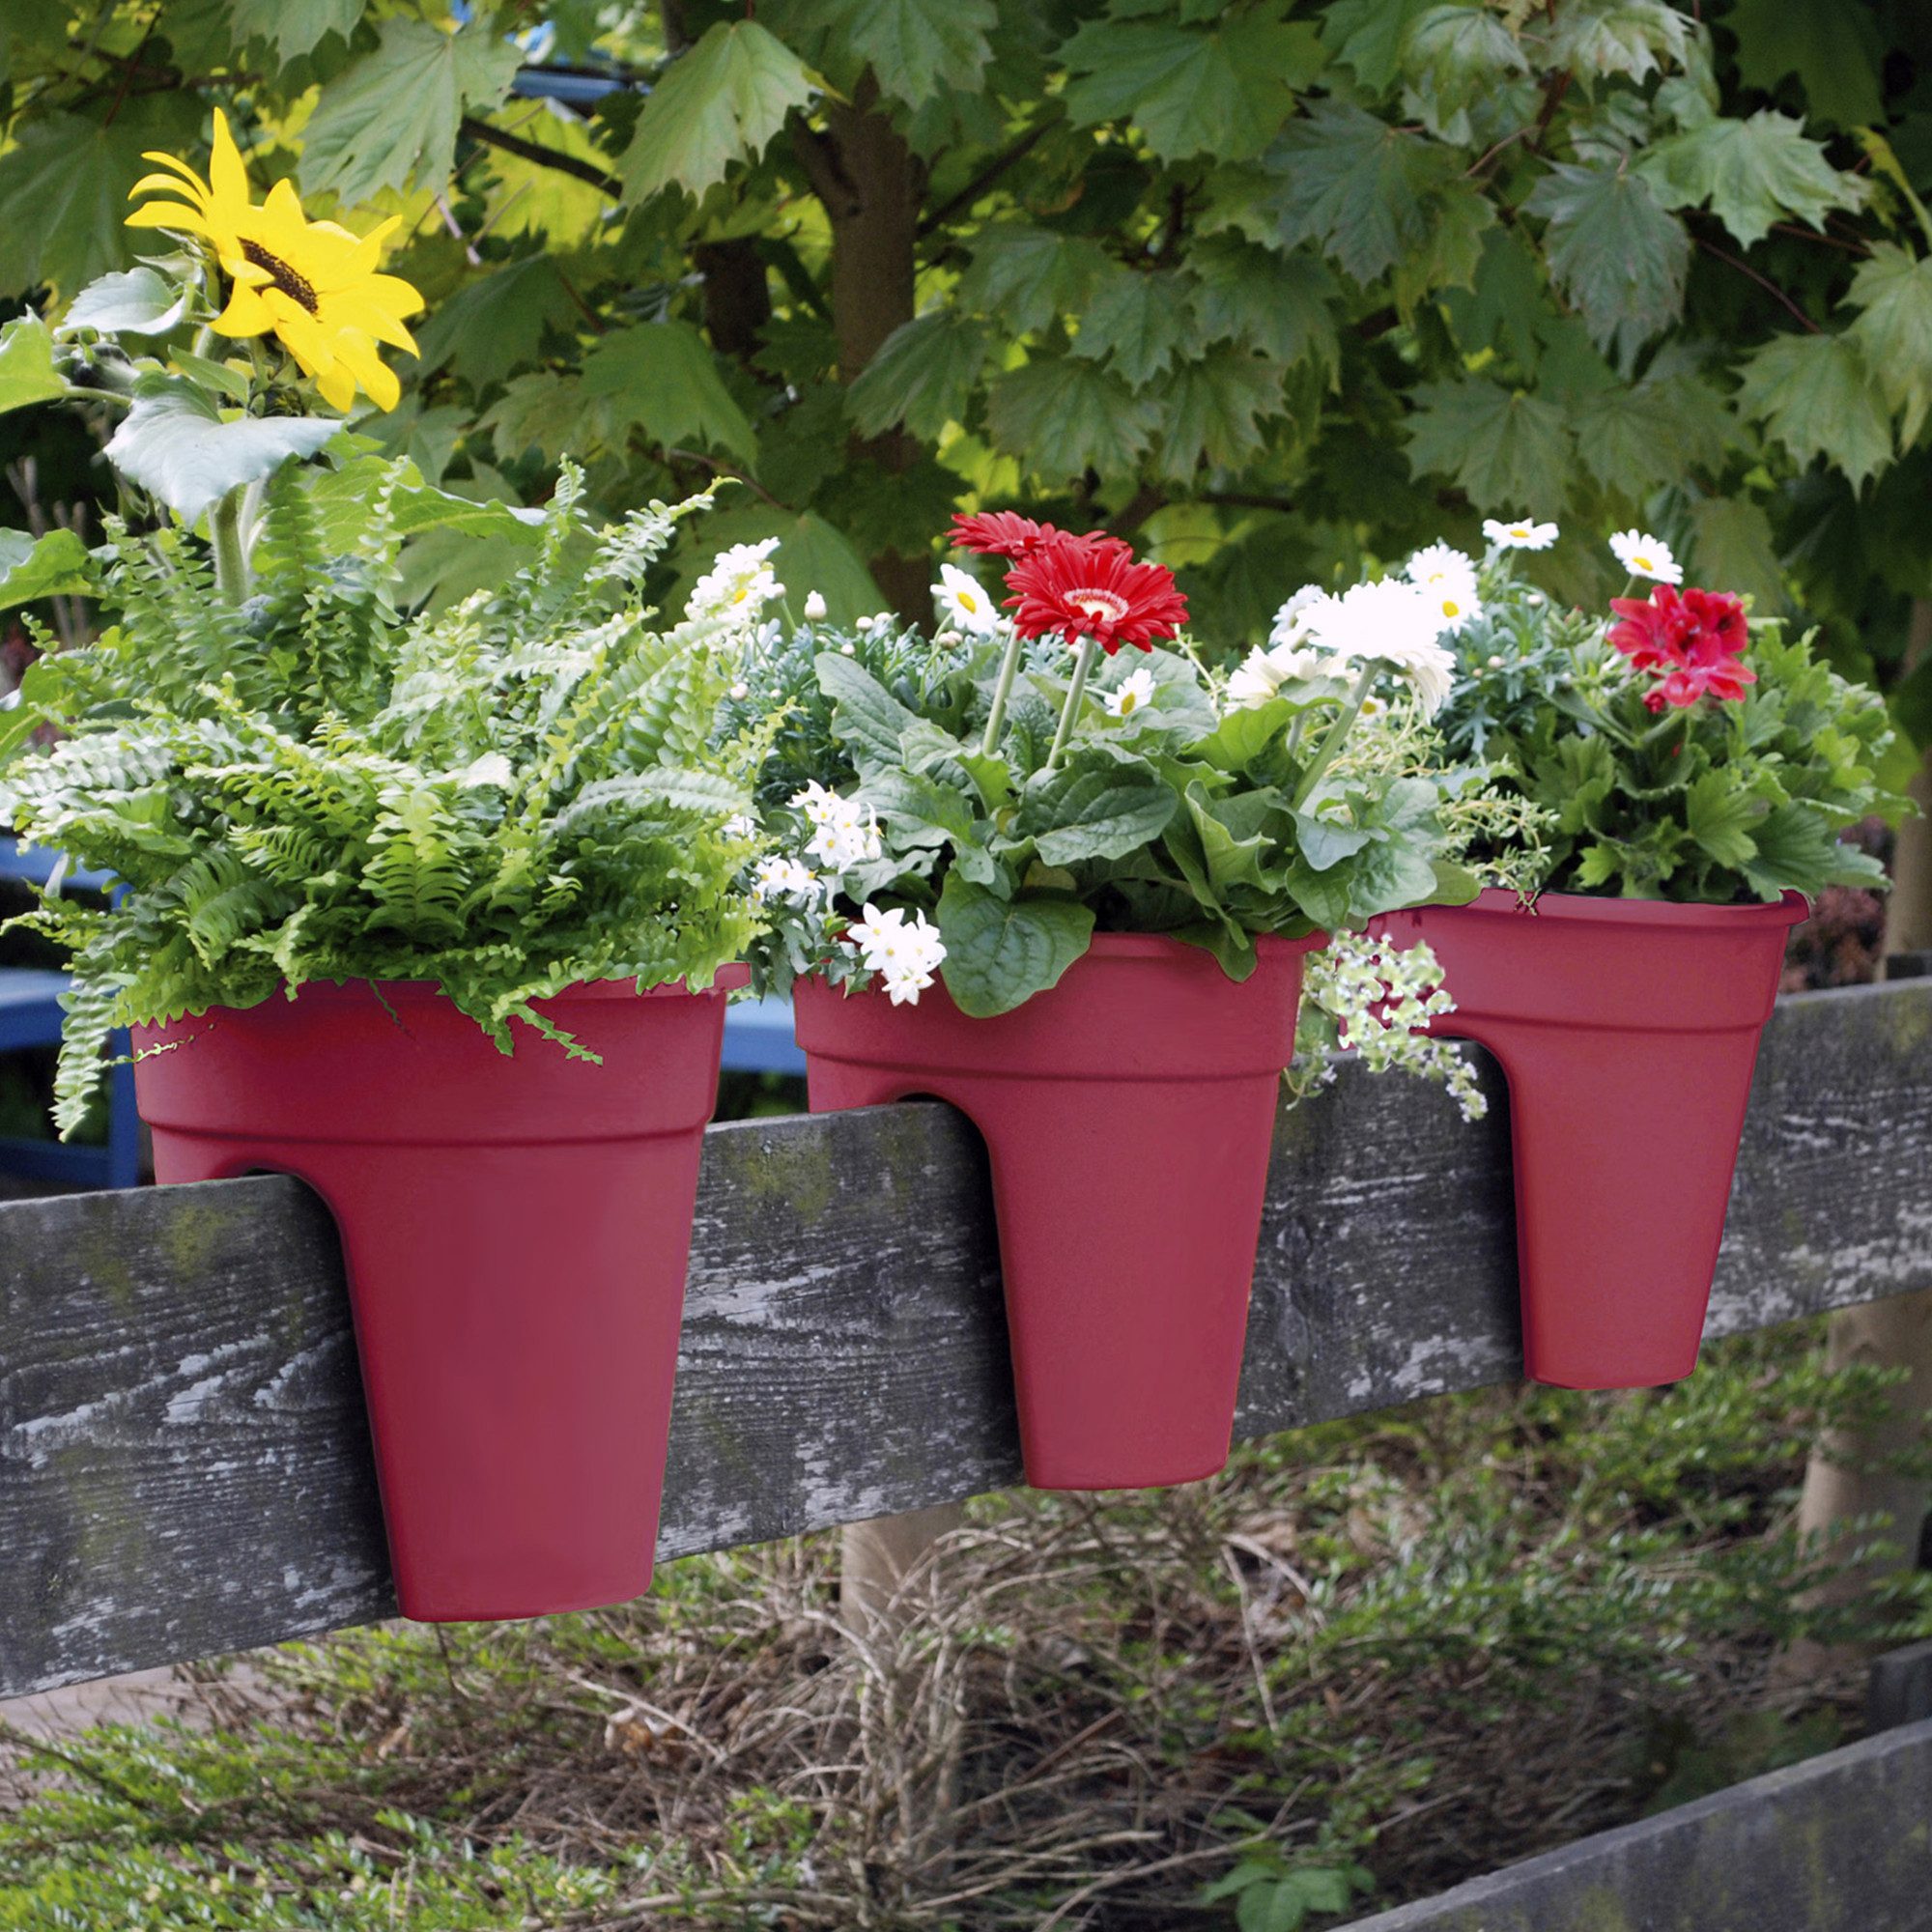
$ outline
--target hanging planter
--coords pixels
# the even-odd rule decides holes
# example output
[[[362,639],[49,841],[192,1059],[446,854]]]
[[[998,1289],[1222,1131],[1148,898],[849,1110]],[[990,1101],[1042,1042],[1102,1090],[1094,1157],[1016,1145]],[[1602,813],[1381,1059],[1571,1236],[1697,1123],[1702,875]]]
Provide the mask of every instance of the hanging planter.
[[[914,1004],[895,1005],[877,985],[848,994],[814,978],[796,984],[798,1040],[807,1054],[811,1108],[827,1112],[930,1094],[959,1107],[988,1146],[1026,1475],[1039,1489],[1103,1489],[1173,1484],[1209,1475],[1227,1462],[1281,1072],[1292,1057],[1303,956],[1322,940],[1260,937],[1255,973],[1236,983],[1208,952],[1163,936],[1099,934],[1053,986],[996,1017],[967,1017],[939,984]]]
[[[1490,888],[1466,907],[1431,906],[1387,916],[1376,927],[1400,945],[1426,939],[1439,959],[1457,1009],[1431,1022],[1432,1034],[1478,1040],[1499,1061],[1510,1094],[1525,1371],[1534,1380],[1578,1388],[1647,1387],[1683,1378],[1696,1362],[1760,1036],[1774,1007],[1789,928],[1807,916],[1806,899],[1789,891],[1779,903],[1725,906],[1547,894],[1526,909],[1514,892]]]
[[[304,983],[297,997],[136,1030],[137,1089],[160,1182],[201,1181],[267,1169],[298,1176],[323,1196],[341,1235],[398,1600],[405,1615],[425,1620],[520,1617],[608,1605],[640,1595],[650,1583],[702,1131],[715,1102],[726,987],[744,983],[744,968],[724,968],[709,993],[608,980],[572,987],[539,1009],[603,1059],[594,1065],[526,1035],[509,1057],[431,983]]]

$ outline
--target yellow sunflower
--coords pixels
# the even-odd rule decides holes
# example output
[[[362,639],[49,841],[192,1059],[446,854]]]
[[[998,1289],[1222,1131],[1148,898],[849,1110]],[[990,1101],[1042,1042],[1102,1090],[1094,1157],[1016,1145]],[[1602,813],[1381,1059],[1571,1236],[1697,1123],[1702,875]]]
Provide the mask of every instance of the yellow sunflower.
[[[348,412],[359,386],[384,411],[397,406],[400,383],[377,351],[381,342],[416,355],[417,348],[403,320],[423,310],[422,297],[408,280],[377,271],[383,245],[400,222],[393,216],[361,238],[332,222],[308,220],[289,181],[277,181],[261,206],[250,203],[245,170],[222,111],[216,110],[209,179],[165,153],[145,156],[171,172],[147,175],[129,195],[163,194],[179,198],[146,202],[127,218],[128,225],[199,236],[209,243],[230,283],[229,300],[212,327],[231,339],[275,334],[330,406]]]

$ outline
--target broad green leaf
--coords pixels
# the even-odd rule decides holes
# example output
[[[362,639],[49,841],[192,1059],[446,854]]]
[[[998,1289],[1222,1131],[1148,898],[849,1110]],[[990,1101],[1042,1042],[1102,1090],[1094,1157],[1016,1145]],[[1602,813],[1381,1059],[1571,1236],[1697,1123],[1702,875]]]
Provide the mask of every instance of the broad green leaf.
[[[92,283],[75,297],[59,327],[63,334],[85,328],[106,333],[165,334],[179,324],[186,308],[186,295],[152,269],[141,267],[128,271],[111,273]]]
[[[1135,272],[1122,267],[1110,270],[1081,315],[1079,329],[1071,354],[1092,359],[1102,359],[1132,387],[1139,388],[1171,367],[1192,332],[1189,287],[1172,274]]]
[[[972,1017],[988,1017],[1013,1009],[1035,994],[1051,987],[1089,946],[1095,918],[1091,908],[1068,900],[1036,897],[1004,898],[967,880],[956,869],[949,871],[938,906],[938,923],[948,955],[941,970],[948,991],[960,1009]]]
[[[629,199],[642,201],[674,184],[696,195],[723,179],[732,162],[760,156],[792,109],[807,105],[815,91],[811,75],[799,57],[754,19],[718,22],[661,77],[639,116],[632,139],[617,163]]]
[[[327,35],[334,34],[347,41],[365,11],[365,0],[228,0],[228,12],[237,43],[257,37],[272,40],[281,62],[287,63],[313,50]]]
[[[1188,749],[1191,754],[1227,773],[1244,772],[1285,734],[1297,709],[1288,698],[1272,697],[1263,703],[1231,711],[1205,739]]]
[[[431,529],[450,529],[497,543],[533,544],[542,532],[543,514],[539,509],[518,507],[493,498],[467,497],[428,484],[412,463],[390,490],[390,511],[398,533],[408,538]],[[330,544],[346,554],[366,530],[368,502],[378,475],[388,467],[387,459],[373,454],[355,457],[337,469],[317,469],[308,480],[308,490]]]
[[[108,122],[71,112],[51,111],[22,116],[0,161],[0,297],[19,297],[43,285],[71,293],[109,270],[126,267],[130,251],[125,222],[129,188],[153,165],[141,157],[151,148],[193,155],[207,140],[205,112],[197,96],[172,91],[128,99]]]
[[[1759,616],[1775,611],[1788,601],[1783,570],[1778,557],[1775,534],[1764,509],[1745,496],[1704,497],[1692,505],[1694,581],[1752,596]]]
[[[1204,459],[1211,465],[1235,467],[1254,458],[1265,441],[1259,421],[1281,412],[1284,370],[1280,366],[1232,345],[1220,345],[1197,360],[1184,361],[1169,379],[1145,398],[1156,409],[1161,431],[1154,461],[1162,474],[1182,480],[1192,475]]]
[[[1410,25],[1402,48],[1403,71],[1413,80],[1426,84],[1438,115],[1447,118],[1494,87],[1505,75],[1528,71],[1530,63],[1507,24],[1490,6],[1478,4],[1433,5]]]
[[[545,332],[572,326],[579,314],[552,255],[540,252],[497,269],[458,289],[447,300],[437,305],[419,330],[420,376],[426,378],[447,364],[454,374],[479,388],[505,380],[517,370],[539,361]]]
[[[1901,416],[1900,446],[1913,445],[1932,408],[1932,256],[1917,258],[1896,243],[1879,241],[1856,273],[1846,300],[1863,311],[1848,331],[1860,347],[1889,409]]]
[[[1602,484],[1634,499],[1657,486],[1681,483],[1691,468],[1716,468],[1721,461],[1737,426],[1719,398],[1695,377],[1662,378],[1630,386],[1610,381],[1571,404],[1570,423],[1583,466]]]
[[[300,174],[305,188],[331,190],[348,204],[360,203],[383,188],[405,189],[415,184],[441,189],[450,175],[459,124],[464,111],[487,111],[503,100],[523,57],[514,43],[496,33],[489,16],[449,33],[419,19],[393,16],[382,25],[380,43],[326,84],[303,130]]]
[[[825,651],[813,661],[818,688],[835,702],[833,728],[858,754],[854,759],[863,768],[868,762],[895,767],[901,753],[901,734],[919,721],[867,669],[838,652]]]
[[[1245,794],[1227,804],[1212,804],[1198,781],[1186,787],[1185,804],[1206,861],[1208,876],[1217,893],[1234,886],[1265,887],[1265,862],[1278,851],[1258,822],[1242,823],[1231,821],[1231,806],[1242,808],[1241,818],[1256,822],[1273,804],[1258,794]]]
[[[1097,243],[1085,237],[1065,235],[1022,223],[1002,223],[986,228],[977,240],[970,265],[958,287],[957,299],[962,305],[992,317],[1011,334],[1040,331],[1064,315],[1083,310],[1108,262]]]
[[[1309,358],[1334,378],[1341,356],[1332,301],[1340,295],[1334,278],[1317,254],[1303,249],[1285,256],[1230,236],[1204,237],[1189,253],[1198,280],[1193,298],[1196,326],[1203,341],[1231,340],[1260,351],[1287,367]]]
[[[1867,192],[1861,179],[1833,168],[1820,144],[1805,137],[1800,121],[1766,108],[1744,120],[1719,118],[1653,145],[1636,161],[1636,171],[1650,182],[1662,206],[1671,209],[1707,204],[1741,244],[1752,247],[1781,214],[1819,226],[1828,211],[1861,206]]]
[[[997,378],[988,395],[987,415],[991,439],[999,448],[1024,459],[1030,468],[1050,478],[1074,477],[1092,467],[1104,474],[1132,469],[1146,447],[1157,413],[1147,398],[1136,398],[1118,378],[1090,362],[1065,356],[1041,356]]]
[[[1765,814],[1761,803],[1740,784],[1736,773],[1727,769],[1715,769],[1704,772],[1689,788],[1685,797],[1686,820],[1692,839],[1717,865],[1739,869],[1757,852],[1749,828]]]
[[[1460,181],[1445,185],[1427,204],[1427,229],[1421,245],[1404,255],[1395,266],[1392,281],[1398,308],[1409,317],[1423,299],[1453,290],[1473,290],[1487,234],[1496,226],[1496,214],[1489,198],[1471,185]]]
[[[1323,11],[1321,28],[1321,42],[1332,59],[1350,68],[1371,95],[1382,95],[1392,87],[1400,73],[1405,41],[1413,22],[1431,8],[1432,0],[1336,0]]]
[[[1682,222],[1660,207],[1648,182],[1616,162],[1596,165],[1552,164],[1523,204],[1529,212],[1546,216],[1545,249],[1551,276],[1576,306],[1599,347],[1629,357],[1680,316],[1690,243]]]
[[[915,848],[974,842],[973,811],[966,798],[952,786],[927,775],[888,768],[865,783],[861,796],[876,808],[897,846]]]
[[[1258,156],[1293,108],[1294,92],[1310,84],[1322,68],[1323,52],[1313,23],[1282,21],[1275,7],[1226,13],[1204,30],[1167,21],[1093,20],[1084,25],[1061,49],[1060,56],[1073,76],[1064,99],[1076,127],[1132,116],[1154,155],[1170,161],[1208,152],[1224,160]]]
[[[72,530],[55,529],[37,540],[19,529],[0,529],[0,609],[9,609],[43,597],[94,594],[97,575],[94,563],[82,540]]]
[[[1861,7],[1799,4],[1799,0],[1737,0],[1721,23],[1737,40],[1739,75],[1747,86],[1774,94],[1787,74],[1799,77],[1813,116],[1846,128],[1880,122],[1884,116],[1880,71],[1885,51],[1871,14]]]
[[[1744,412],[1761,421],[1802,467],[1821,455],[1845,473],[1855,488],[1890,462],[1893,452],[1891,431],[1880,384],[1860,342],[1848,334],[1778,335],[1756,351],[1745,363],[1739,402]]]
[[[30,313],[0,327],[0,412],[58,398],[67,393],[67,384],[55,369],[52,360],[52,338],[41,318]]]
[[[1134,779],[1116,767],[1054,775],[1043,785],[1037,780],[1025,794],[1019,826],[1036,837],[1038,858],[1049,866],[1067,867],[1083,860],[1121,858],[1148,844],[1163,831],[1179,806],[1174,791],[1161,782]]]
[[[1538,331],[1552,318],[1552,308],[1542,266],[1517,227],[1495,226],[1487,231],[1473,275],[1467,288],[1445,290],[1442,300],[1464,355],[1476,355],[1488,349],[1507,355],[1526,373],[1534,373],[1543,351]]]
[[[614,430],[635,424],[652,443],[666,447],[694,443],[729,452],[748,462],[756,457],[755,434],[724,384],[712,351],[696,328],[684,321],[639,324],[603,336],[582,361],[582,393],[589,399],[609,398],[602,419]]]
[[[1299,811],[1294,814],[1297,847],[1305,862],[1317,871],[1322,871],[1362,849],[1372,839],[1370,832],[1362,828],[1339,823]]]
[[[499,461],[511,463],[534,446],[553,464],[568,452],[582,435],[585,410],[580,380],[575,374],[559,375],[547,370],[530,372],[512,379],[499,400],[481,417],[479,427],[491,431],[494,450]]]
[[[1415,472],[1435,471],[1452,476],[1479,510],[1509,514],[1509,506],[1532,505],[1534,514],[1547,515],[1564,498],[1572,461],[1572,440],[1561,412],[1546,401],[1478,377],[1462,382],[1420,384],[1411,393],[1417,412],[1409,418],[1409,462]]]
[[[982,88],[993,52],[987,35],[998,25],[998,11],[992,0],[810,0],[797,10],[800,26],[831,36],[854,64],[869,68],[883,93],[916,107],[944,89],[975,94]]]
[[[1428,239],[1431,216],[1430,198],[1460,174],[1463,165],[1454,150],[1384,121],[1356,106],[1325,99],[1312,103],[1305,115],[1293,121],[1268,150],[1264,162],[1273,184],[1256,209],[1275,221],[1275,241],[1285,248],[1311,238],[1358,283],[1369,285]]]
[[[1690,52],[1692,31],[1684,12],[1662,0],[1565,0],[1548,31],[1547,53],[1539,65],[1547,71],[1574,70],[1584,75],[1622,75],[1639,83],[1656,71],[1684,66]]]
[[[288,459],[315,454],[343,430],[340,420],[304,417],[242,418],[225,423],[198,386],[180,377],[144,378],[131,407],[105,448],[116,468],[191,526],[231,490],[270,476]]]
[[[915,319],[890,335],[846,393],[846,406],[853,420],[866,436],[876,436],[900,423],[923,440],[935,441],[949,423],[963,420],[991,346],[987,327],[960,309],[948,307]]]

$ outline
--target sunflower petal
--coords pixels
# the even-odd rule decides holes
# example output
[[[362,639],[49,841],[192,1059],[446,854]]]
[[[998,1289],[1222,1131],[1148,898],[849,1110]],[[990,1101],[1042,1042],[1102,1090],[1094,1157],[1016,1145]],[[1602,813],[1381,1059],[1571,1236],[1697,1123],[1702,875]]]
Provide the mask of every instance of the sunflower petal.
[[[327,297],[324,313],[329,318],[360,330],[369,337],[413,355],[420,353],[414,338],[400,321],[357,288]]]
[[[124,225],[135,228],[161,228],[208,237],[213,233],[201,213],[180,203],[168,202],[149,202],[129,213],[124,219]]]
[[[421,313],[426,305],[417,288],[404,278],[384,274],[369,276],[358,292],[395,317],[403,318]]]
[[[257,289],[239,282],[233,286],[227,306],[210,325],[216,333],[232,338],[245,338],[269,333],[276,327],[274,314]]]
[[[339,362],[316,375],[317,385],[324,398],[330,406],[347,414],[354,406],[356,384],[354,377],[348,369]]]
[[[211,158],[210,183],[214,200],[239,208],[247,205],[249,198],[246,172],[224,113],[218,106],[213,112],[213,135]]]
[[[384,411],[393,410],[400,398],[400,384],[393,371],[384,364],[367,336],[353,327],[337,330],[334,345],[339,361],[350,370],[357,383]]]
[[[208,184],[198,171],[178,157],[160,151],[146,151],[141,157],[174,171],[198,192],[205,196],[208,192]]]

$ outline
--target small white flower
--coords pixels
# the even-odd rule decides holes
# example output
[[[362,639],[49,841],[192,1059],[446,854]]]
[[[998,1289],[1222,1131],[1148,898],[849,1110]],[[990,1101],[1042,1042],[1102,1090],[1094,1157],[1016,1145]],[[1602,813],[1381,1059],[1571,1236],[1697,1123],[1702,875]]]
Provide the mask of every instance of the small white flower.
[[[1439,542],[1412,554],[1404,572],[1407,580],[1428,596],[1437,612],[1441,629],[1453,632],[1481,612],[1475,565],[1464,554]]]
[[[1155,693],[1154,681],[1151,669],[1142,668],[1136,669],[1118,687],[1104,697],[1103,704],[1108,714],[1118,719],[1124,719],[1153,703]]]
[[[1487,660],[1488,668],[1498,669],[1504,666],[1504,658],[1498,654],[1491,654]]]
[[[1309,623],[1316,644],[1350,662],[1380,661],[1400,670],[1412,684],[1427,715],[1434,716],[1448,696],[1456,659],[1436,641],[1444,623],[1436,605],[1418,586],[1395,578],[1357,584],[1315,611]]]
[[[839,645],[839,655],[849,658],[855,656],[855,645],[848,641]]]
[[[746,682],[740,680],[729,687],[728,696],[733,701],[741,701],[749,697],[750,688]]]
[[[862,633],[868,633],[872,628],[875,619],[868,615],[865,615],[855,619],[855,629]]]
[[[1526,518],[1514,521],[1484,520],[1483,532],[1489,543],[1499,549],[1546,550],[1555,542],[1560,532],[1555,523],[1539,523]]]
[[[903,909],[882,912],[868,901],[860,920],[849,924],[846,935],[859,948],[866,970],[879,974],[894,1005],[916,1003],[920,992],[932,985],[934,974],[947,955],[937,930],[921,912],[915,912],[909,926]]]
[[[1618,560],[1631,575],[1672,585],[1682,583],[1683,572],[1668,546],[1653,535],[1634,529],[1613,534],[1607,541]]]
[[[879,857],[882,849],[875,811],[811,781],[789,801],[801,812],[813,832],[805,848],[807,856],[823,864],[830,871],[838,872],[854,865]]]
[[[825,599],[819,591],[813,590],[807,595],[803,608],[804,616],[808,621],[816,622],[826,618],[828,607]]]
[[[783,587],[777,580],[767,560],[781,544],[776,536],[757,543],[734,545],[716,556],[711,568],[696,581],[686,605],[686,618],[693,620],[722,618],[751,626],[756,624],[766,605],[783,595]]]
[[[817,897],[820,881],[811,870],[796,859],[773,856],[758,861],[753,873],[753,896],[763,904],[778,898],[789,899],[802,905],[809,905]]]
[[[1541,608],[1546,601],[1544,593],[1532,591],[1527,596],[1525,601],[1530,608]]]
[[[1324,675],[1329,670],[1319,651],[1280,642],[1265,650],[1255,649],[1228,679],[1227,696],[1234,708],[1251,707],[1266,701],[1287,682]]]
[[[949,562],[940,565],[940,582],[931,587],[933,602],[942,621],[953,624],[969,635],[984,637],[996,632],[999,622],[998,611],[991,596],[968,571]]]
[[[760,830],[757,820],[749,813],[737,813],[726,819],[722,828],[723,835],[730,839],[752,840],[759,838]]]

